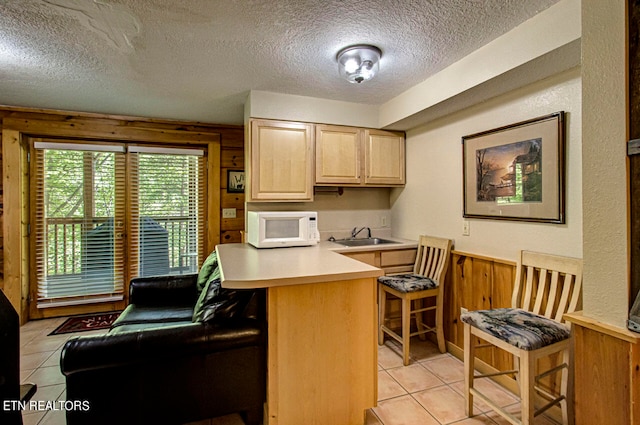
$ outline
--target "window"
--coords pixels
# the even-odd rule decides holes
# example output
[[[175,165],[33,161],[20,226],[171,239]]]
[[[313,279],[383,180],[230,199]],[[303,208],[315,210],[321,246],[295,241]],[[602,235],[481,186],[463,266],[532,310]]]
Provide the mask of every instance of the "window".
[[[196,149],[177,149],[107,144],[67,143],[40,140],[35,143],[35,246],[38,308],[118,300],[122,299],[126,280],[132,277],[195,272],[204,253],[205,169],[204,151]]]
[[[170,274],[194,273],[198,271],[199,258],[204,256],[204,213],[205,209],[204,184],[206,177],[202,151],[178,149],[158,149],[135,146],[130,148],[130,181],[137,190],[132,191],[131,208],[131,228],[134,235],[135,243],[131,244],[131,257],[137,261],[132,261],[130,265],[132,276],[148,276]]]

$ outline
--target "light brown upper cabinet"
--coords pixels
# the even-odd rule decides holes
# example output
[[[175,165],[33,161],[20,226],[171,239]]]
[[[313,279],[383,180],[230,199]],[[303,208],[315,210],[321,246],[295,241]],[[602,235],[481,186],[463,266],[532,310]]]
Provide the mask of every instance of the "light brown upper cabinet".
[[[309,201],[313,200],[313,125],[304,123],[264,120],[251,120],[250,149],[250,168],[248,172],[250,200],[259,201]]]
[[[405,185],[405,139],[403,134],[394,132],[370,129],[364,129],[365,157],[365,179],[364,183],[368,185]]]
[[[360,184],[362,172],[361,166],[362,130],[357,128],[340,126],[316,125],[316,151],[315,155],[316,167],[315,184]]]
[[[315,183],[319,185],[370,186],[392,186],[405,184],[405,172],[404,135],[401,133],[379,130],[340,126],[316,125],[316,163]]]

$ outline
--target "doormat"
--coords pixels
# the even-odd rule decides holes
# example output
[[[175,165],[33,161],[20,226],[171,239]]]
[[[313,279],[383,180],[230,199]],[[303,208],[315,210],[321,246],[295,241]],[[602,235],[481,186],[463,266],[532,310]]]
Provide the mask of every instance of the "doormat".
[[[118,317],[122,311],[116,311],[118,312],[113,312],[92,314],[70,317],[48,335],[56,335],[77,332],[105,329],[109,328]]]

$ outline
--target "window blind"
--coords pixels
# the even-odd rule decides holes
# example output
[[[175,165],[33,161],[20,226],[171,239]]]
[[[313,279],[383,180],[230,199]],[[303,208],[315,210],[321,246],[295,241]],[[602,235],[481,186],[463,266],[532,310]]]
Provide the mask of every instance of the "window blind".
[[[126,278],[164,274],[180,274],[197,272],[198,266],[204,257],[206,197],[206,152],[200,149],[144,146],[128,146],[121,144],[81,143],[40,139],[35,142],[35,216],[33,222],[35,233],[37,305],[42,308],[122,299]]]
[[[168,274],[184,274],[197,272],[200,261],[204,257],[205,223],[206,164],[203,150],[130,146],[129,151],[129,161],[131,191],[130,210],[131,221],[130,230],[131,238],[129,267],[131,276],[150,276]]]
[[[37,290],[37,302],[39,308],[116,299],[122,299],[124,285],[125,219],[125,156],[123,146],[114,145],[53,143],[35,143],[35,219],[33,225],[35,231]]]

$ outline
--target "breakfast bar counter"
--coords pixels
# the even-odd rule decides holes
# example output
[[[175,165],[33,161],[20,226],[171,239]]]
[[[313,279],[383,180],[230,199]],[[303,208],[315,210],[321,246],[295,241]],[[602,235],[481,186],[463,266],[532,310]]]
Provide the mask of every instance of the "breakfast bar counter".
[[[383,274],[382,270],[341,255],[322,243],[316,246],[272,249],[257,249],[248,244],[225,244],[217,246],[223,287],[232,288],[267,288],[268,347],[267,354],[267,396],[264,425],[288,425],[365,424],[365,410],[377,405],[377,277]]]
[[[239,289],[246,288],[256,288],[326,282],[348,279],[379,277],[382,273],[380,269],[348,258],[333,251],[329,244],[323,243],[314,246],[287,248],[258,249],[248,244],[219,244],[217,250],[221,266],[223,287]]]

